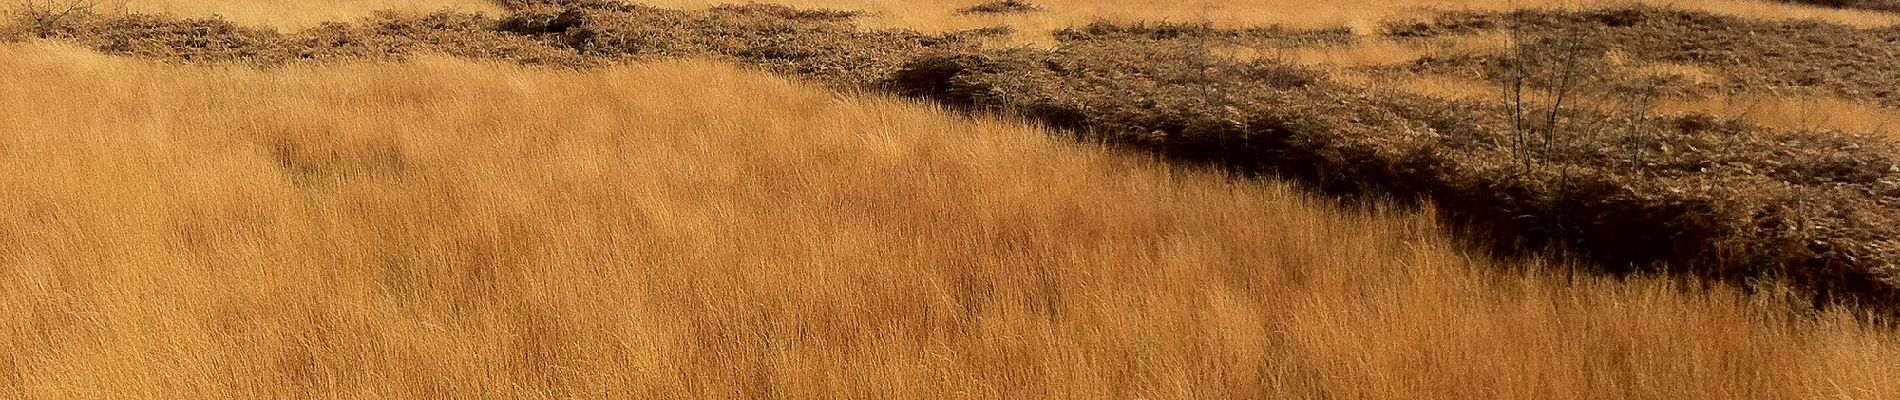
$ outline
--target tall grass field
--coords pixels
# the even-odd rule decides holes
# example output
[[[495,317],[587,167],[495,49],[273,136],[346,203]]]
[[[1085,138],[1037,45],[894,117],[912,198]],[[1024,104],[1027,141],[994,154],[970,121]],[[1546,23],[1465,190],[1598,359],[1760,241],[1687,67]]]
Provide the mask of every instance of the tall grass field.
[[[1368,201],[1352,207],[1271,177],[1241,176],[1103,145],[1083,143],[1011,116],[962,113],[877,92],[832,89],[708,60],[639,61],[585,69],[536,67],[424,54],[405,61],[295,64],[269,68],[211,63],[181,64],[104,55],[53,40],[0,43],[0,399],[400,399],[567,398],[1206,399],[1284,398],[1380,399],[1900,399],[1900,334],[1848,308],[1815,309],[1788,292],[1661,274],[1603,275],[1555,258],[1496,259],[1471,249],[1438,224],[1433,210]],[[1029,27],[1101,17],[1193,19],[1206,3],[1046,1],[1047,15],[927,19],[922,12],[967,6],[944,1],[792,0],[791,5],[879,10],[872,22],[947,30],[980,18],[1020,18]],[[125,6],[295,29],[388,8],[496,10],[481,1],[153,1]],[[1359,0],[1324,6],[1278,0],[1245,0],[1212,6],[1216,21],[1340,23],[1398,17],[1410,2]],[[1868,23],[1891,15],[1763,2],[1706,0],[1683,5],[1746,15],[1800,14]],[[1524,5],[1488,0],[1468,5],[1500,9]],[[671,0],[658,5],[693,8],[704,2]]]

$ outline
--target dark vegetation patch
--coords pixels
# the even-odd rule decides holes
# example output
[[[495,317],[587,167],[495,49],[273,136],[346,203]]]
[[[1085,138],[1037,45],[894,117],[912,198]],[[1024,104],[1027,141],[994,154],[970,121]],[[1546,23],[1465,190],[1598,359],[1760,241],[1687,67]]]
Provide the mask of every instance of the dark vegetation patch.
[[[1259,48],[1264,49],[1344,45],[1353,43],[1357,40],[1349,27],[1305,30],[1291,29],[1278,26],[1238,28],[1218,28],[1206,23],[1154,22],[1120,23],[1097,22],[1079,27],[1061,29],[1053,33],[1057,41],[1065,43],[1115,42],[1176,42],[1187,41],[1192,43],[1174,43],[1204,46],[1229,46]]]
[[[534,65],[591,66],[600,62],[568,49],[545,45],[531,38],[496,30],[496,21],[480,14],[441,12],[429,14],[382,13],[353,24],[331,23],[287,34],[272,30],[239,26],[221,19],[180,19],[156,15],[140,14],[67,20],[47,31],[50,38],[69,41],[109,54],[149,58],[186,63],[209,62],[232,62],[271,67],[291,62],[343,60],[397,60],[422,53],[438,53],[462,57],[511,60]]]
[[[1813,5],[1835,8],[1848,9],[1859,9],[1892,12],[1900,12],[1900,0],[1779,0],[1784,2]]]
[[[424,14],[383,13],[354,23],[330,23],[311,29],[288,33],[238,26],[220,19],[181,19],[144,13],[66,20],[49,30],[49,37],[74,42],[105,53],[181,62],[237,62],[269,67],[292,62],[339,60],[399,60],[424,52],[461,57],[510,60],[526,64],[586,68],[611,62],[653,58],[696,57],[724,58],[777,72],[816,77],[822,81],[862,85],[879,80],[921,49],[972,49],[993,32],[983,30],[934,35],[905,31],[863,31],[852,22],[857,12],[797,9],[767,4],[727,5],[701,11],[686,11],[602,1],[563,1],[555,2],[510,2],[511,12],[498,18],[475,13],[443,12]]]
[[[1892,313],[1900,307],[1900,149],[1884,138],[1837,132],[1783,132],[1701,116],[1620,115],[1574,108],[1540,115],[1529,123],[1511,121],[1504,104],[1460,103],[1338,84],[1316,70],[1270,61],[1246,61],[1210,56],[1209,46],[1290,47],[1350,43],[1345,30],[1222,29],[1190,24],[1096,24],[1059,31],[1054,50],[981,47],[982,31],[932,35],[900,30],[866,31],[853,24],[850,13],[753,4],[685,12],[598,0],[514,0],[499,19],[476,14],[382,15],[363,21],[284,34],[209,20],[185,20],[139,15],[76,21],[60,26],[56,37],[111,53],[186,62],[245,62],[269,66],[304,60],[391,59],[422,52],[576,67],[659,57],[711,57],[844,87],[877,88],[969,109],[1019,113],[1077,136],[1248,174],[1283,175],[1344,196],[1386,197],[1437,204],[1454,225],[1480,231],[1501,254],[1532,254],[1555,247],[1579,250],[1608,272],[1665,271],[1742,284],[1769,280],[1792,283],[1819,302],[1844,301]],[[1573,53],[1601,59],[1614,50],[1659,60],[1697,63],[1732,72],[1737,85],[1797,80],[1870,99],[1893,72],[1876,69],[1890,31],[1854,29],[1824,24],[1754,22],[1679,11],[1633,8],[1603,11],[1457,15],[1389,29],[1393,36],[1429,37],[1517,27],[1526,31],[1587,37],[1592,44]],[[1549,65],[1549,60],[1476,57],[1423,61],[1418,68],[1461,66],[1477,71],[1506,63]]]
[[[1612,50],[1641,62],[1678,63],[1705,67],[1723,74],[1720,90],[1734,92],[1775,92],[1789,94],[1823,94],[1900,108],[1900,27],[1862,29],[1815,21],[1761,21],[1690,11],[1642,7],[1571,12],[1538,10],[1492,13],[1450,13],[1432,21],[1394,24],[1387,28],[1390,36],[1412,38],[1505,31],[1543,40],[1560,40],[1586,47],[1581,65],[1611,65],[1605,57]],[[1455,56],[1425,58],[1401,67],[1414,72],[1456,75],[1498,82],[1508,75],[1514,61],[1509,54],[1470,54]],[[1590,79],[1618,81],[1631,85],[1650,84],[1603,74]],[[1692,95],[1697,88],[1681,87]],[[1533,41],[1526,46],[1544,46]],[[1551,82],[1534,82],[1547,87]]]
[[[800,10],[778,5],[758,4],[717,6],[703,11],[685,11],[616,3],[563,6],[553,2],[521,4],[501,24],[511,32],[556,47],[591,56],[616,59],[690,56],[725,58],[775,72],[805,76],[829,83],[862,86],[871,84],[894,72],[903,62],[924,50],[974,51],[982,37],[995,35],[985,30],[932,35],[902,30],[864,31],[853,23],[854,12]]]
[[[962,14],[1012,14],[1040,12],[1045,10],[1041,7],[1033,4],[1026,1],[1018,0],[996,0],[968,7],[958,10]]]

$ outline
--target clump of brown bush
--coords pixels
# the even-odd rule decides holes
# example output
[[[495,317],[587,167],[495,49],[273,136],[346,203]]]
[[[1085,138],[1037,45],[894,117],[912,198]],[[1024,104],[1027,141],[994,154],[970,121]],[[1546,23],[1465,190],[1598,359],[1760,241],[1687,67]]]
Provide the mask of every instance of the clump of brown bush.
[[[65,20],[46,32],[46,37],[73,42],[108,54],[143,57],[184,63],[225,62],[272,66],[293,62],[356,59],[401,59],[418,53],[431,52],[463,57],[512,60],[528,64],[578,67],[598,64],[600,60],[582,57],[574,51],[496,29],[502,22],[480,14],[445,11],[425,14],[385,12],[354,23],[329,23],[309,29],[284,34],[272,29],[244,27],[216,18],[183,19],[153,14],[98,15]]]
[[[975,49],[983,32],[930,35],[901,30],[863,31],[853,21],[856,11],[804,10],[769,4],[725,5],[695,12],[634,5],[566,4],[562,2],[521,2],[504,21],[502,27],[549,44],[592,56],[615,58],[640,58],[689,56],[726,58],[772,71],[810,77],[832,84],[866,86],[891,74],[902,63],[925,49]]]
[[[1849,9],[1860,9],[1893,12],[1900,12],[1900,1],[1892,0],[1778,0],[1783,2],[1816,5],[1825,7]]]
[[[957,10],[961,14],[1007,14],[1028,13],[1046,11],[1041,7],[1025,1],[1019,0],[996,0],[964,8]]]
[[[252,60],[275,63],[284,57],[276,51],[284,38],[273,31],[243,27],[218,19],[174,19],[149,15],[130,15],[121,17],[83,20],[64,26],[52,36],[77,42],[106,53],[170,59],[186,62],[234,60]]]
[[[41,38],[48,38],[63,26],[75,20],[84,19],[93,15],[100,4],[98,0],[24,0],[8,5],[22,23],[15,30],[28,32]]]
[[[1238,46],[1258,48],[1283,48],[1350,44],[1357,40],[1355,34],[1350,28],[1344,27],[1325,29],[1291,29],[1278,26],[1233,28],[1221,28],[1205,22],[1159,22],[1115,23],[1100,21],[1078,27],[1060,29],[1053,33],[1062,42],[1073,43],[1115,41],[1152,41],[1191,40],[1201,45]]]

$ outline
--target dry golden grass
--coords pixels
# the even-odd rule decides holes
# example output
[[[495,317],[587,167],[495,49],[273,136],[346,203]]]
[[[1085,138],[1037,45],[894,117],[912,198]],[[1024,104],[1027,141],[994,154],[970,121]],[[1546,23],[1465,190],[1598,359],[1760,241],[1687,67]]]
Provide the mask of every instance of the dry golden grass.
[[[161,66],[35,44],[0,49],[0,151],[0,359],[0,398],[1289,398],[1900,398],[1900,336],[1864,327],[1842,314],[1794,317],[1770,298],[1655,279],[1508,273],[1453,251],[1424,214],[1340,212],[1278,184],[1240,182],[1094,148],[1060,143],[1016,123],[961,118],[896,100],[829,94],[716,64],[677,62],[581,73],[449,61],[255,70]]]
[[[428,12],[447,9],[486,12],[493,15],[502,11],[490,0],[104,0],[101,9],[107,11],[126,11],[173,14],[183,17],[203,17],[216,15],[241,24],[270,26],[285,29],[301,29],[332,21],[351,21],[368,16],[375,12],[385,10]]]
[[[1403,41],[1383,40],[1369,40],[1343,47],[1305,47],[1267,50],[1244,47],[1218,47],[1211,49],[1217,55],[1243,60],[1266,59],[1276,59],[1296,64],[1319,67],[1338,73],[1361,67],[1402,63],[1433,55],[1452,55],[1504,51],[1514,45],[1512,39],[1506,33],[1455,36],[1426,40]]]
[[[1900,132],[1900,112],[1863,103],[1824,96],[1787,96],[1748,95],[1721,98],[1665,101],[1656,105],[1656,110],[1664,112],[1702,112],[1718,116],[1743,119],[1767,126],[1789,129],[1812,129],[1821,128],[1891,135]]]

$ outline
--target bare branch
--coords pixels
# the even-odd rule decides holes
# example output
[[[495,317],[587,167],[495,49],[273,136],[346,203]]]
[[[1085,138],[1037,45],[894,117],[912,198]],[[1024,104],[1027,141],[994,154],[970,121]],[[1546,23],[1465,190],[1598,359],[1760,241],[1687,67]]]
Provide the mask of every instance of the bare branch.
[[[51,37],[60,25],[66,20],[80,17],[91,13],[93,9],[99,5],[102,0],[23,0],[19,7],[24,16],[31,24],[37,36],[43,39]]]

